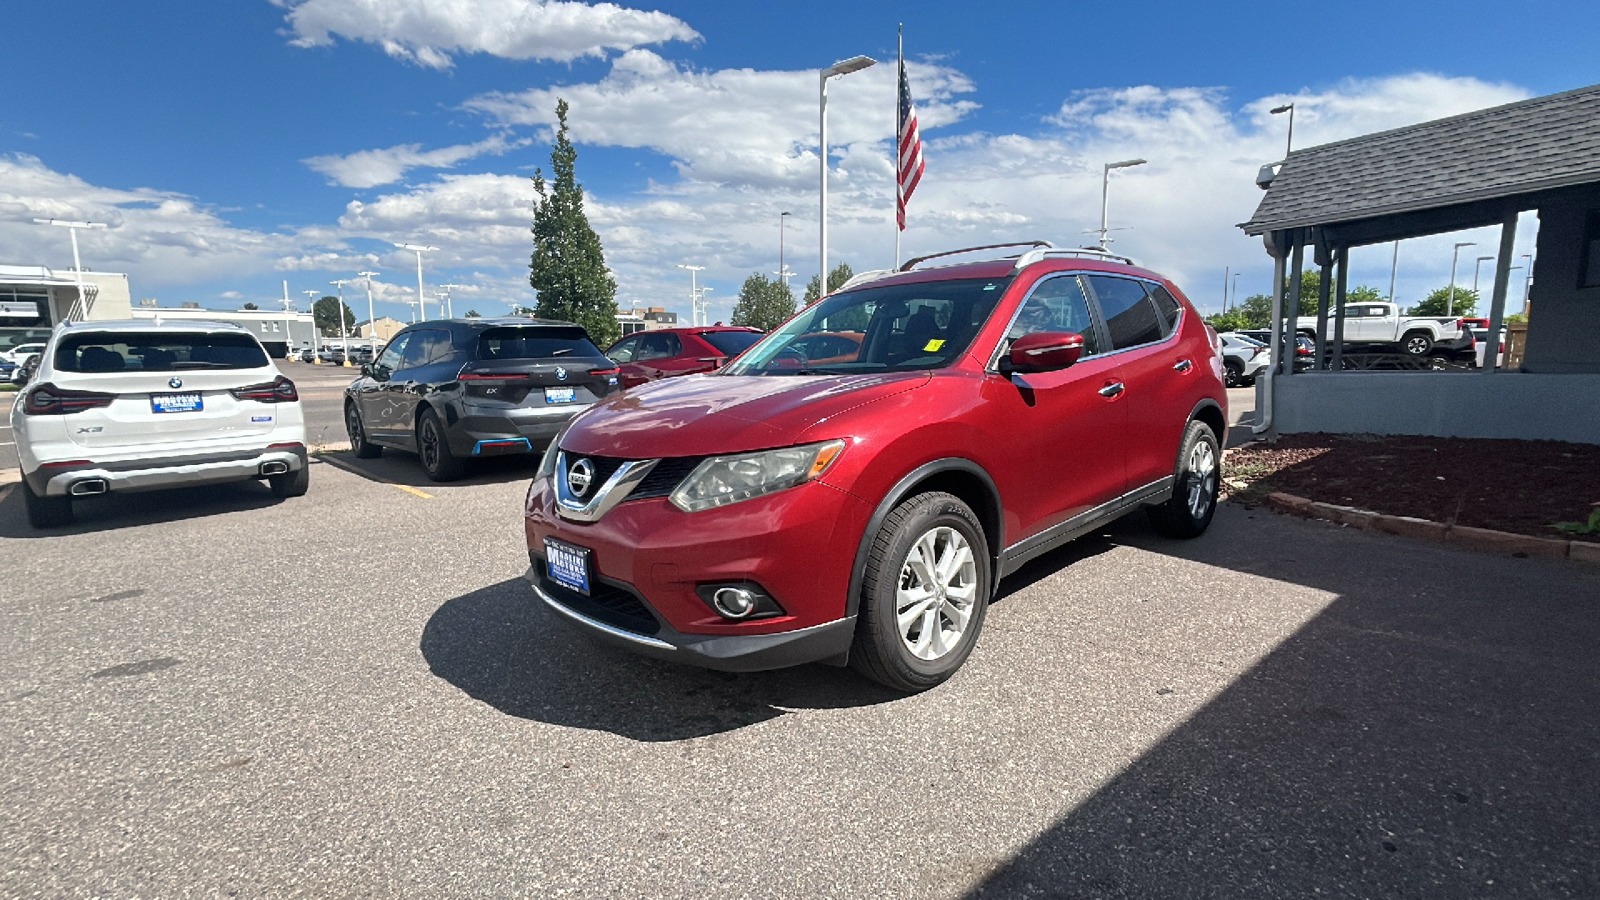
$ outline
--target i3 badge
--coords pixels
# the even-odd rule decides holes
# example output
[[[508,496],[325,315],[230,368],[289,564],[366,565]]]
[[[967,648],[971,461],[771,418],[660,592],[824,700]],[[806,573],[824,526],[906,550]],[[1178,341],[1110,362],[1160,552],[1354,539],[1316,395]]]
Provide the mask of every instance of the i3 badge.
[[[170,378],[168,383],[171,388],[175,389],[182,388],[183,382],[181,378],[175,376]]]

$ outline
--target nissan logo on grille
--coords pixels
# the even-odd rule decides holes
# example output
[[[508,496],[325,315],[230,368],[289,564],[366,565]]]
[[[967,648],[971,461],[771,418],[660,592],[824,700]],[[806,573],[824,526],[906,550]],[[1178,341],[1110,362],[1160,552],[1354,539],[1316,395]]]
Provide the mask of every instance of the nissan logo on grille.
[[[581,459],[572,464],[567,474],[567,480],[568,488],[575,497],[584,497],[593,482],[594,470],[592,463],[587,459]]]

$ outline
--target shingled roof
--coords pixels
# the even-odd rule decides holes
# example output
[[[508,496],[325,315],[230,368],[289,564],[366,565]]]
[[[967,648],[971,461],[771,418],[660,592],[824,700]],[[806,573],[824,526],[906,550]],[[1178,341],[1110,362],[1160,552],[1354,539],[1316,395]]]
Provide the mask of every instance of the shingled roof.
[[[1600,180],[1600,84],[1291,152],[1252,218],[1239,226],[1252,235],[1290,228],[1330,224],[1512,196]]]

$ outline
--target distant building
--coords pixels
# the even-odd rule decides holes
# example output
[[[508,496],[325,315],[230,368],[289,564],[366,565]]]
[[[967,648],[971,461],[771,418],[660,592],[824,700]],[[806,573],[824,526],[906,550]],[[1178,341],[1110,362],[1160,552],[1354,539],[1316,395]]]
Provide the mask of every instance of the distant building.
[[[622,328],[622,335],[631,334],[640,331],[676,327],[678,323],[677,314],[662,307],[653,307],[639,308],[619,309],[616,318]]]
[[[370,338],[374,337],[381,341],[386,341],[393,337],[397,332],[406,326],[407,324],[386,316],[377,318],[370,322],[363,321],[356,325],[356,335],[363,338]]]
[[[275,310],[210,310],[200,308],[197,303],[185,302],[178,307],[159,307],[151,298],[141,298],[140,304],[120,318],[153,319],[159,317],[165,321],[179,321],[186,320],[224,322],[239,325],[256,335],[270,355],[276,358],[283,358],[291,348],[315,347],[325,342],[317,337],[313,318],[310,313]]]
[[[130,293],[127,274],[83,271],[84,296],[80,299],[77,284],[80,273],[36,266],[0,265],[0,350],[47,338],[54,325],[65,320],[127,319],[130,314]]]

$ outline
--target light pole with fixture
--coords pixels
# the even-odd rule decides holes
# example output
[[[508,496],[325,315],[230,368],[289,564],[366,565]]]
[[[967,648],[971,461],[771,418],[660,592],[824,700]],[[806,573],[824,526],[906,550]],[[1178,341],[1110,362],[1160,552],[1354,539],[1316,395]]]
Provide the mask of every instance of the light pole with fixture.
[[[709,319],[706,301],[704,295],[713,291],[711,287],[701,287],[698,292],[698,307],[702,326],[709,324]]]
[[[1453,301],[1455,289],[1455,282],[1457,262],[1459,249],[1463,247],[1475,246],[1475,242],[1456,242],[1454,246],[1452,257],[1452,265],[1449,289],[1447,300],[1447,316],[1453,315]]]
[[[322,346],[320,331],[315,319],[315,305],[319,291],[304,288],[301,292],[307,295],[313,322],[313,363],[320,362],[320,353]]]
[[[787,286],[787,270],[784,263],[784,219],[792,214],[788,211],[782,211],[780,214],[780,264],[778,272],[780,281]]]
[[[1494,256],[1481,256],[1476,258],[1474,270],[1474,279],[1473,286],[1474,296],[1476,299],[1479,283],[1479,275],[1481,268],[1481,263],[1485,261],[1495,260]]]
[[[1232,287],[1228,309],[1236,308],[1237,304],[1237,281],[1241,273],[1234,273],[1232,276]]]
[[[1285,156],[1286,160],[1292,149],[1292,134],[1295,103],[1290,103],[1269,110],[1272,115],[1281,114],[1287,112],[1289,116],[1288,121],[1288,132],[1286,142],[1286,149]]]
[[[446,318],[454,318],[453,313],[453,303],[451,293],[452,289],[462,286],[457,284],[442,284],[441,286],[444,290],[445,314]]]
[[[1529,313],[1531,286],[1534,270],[1534,258],[1532,254],[1522,254],[1521,257],[1527,260],[1525,275],[1524,297],[1524,301],[1522,309],[1522,315],[1526,318]]]
[[[417,269],[417,295],[421,317],[425,322],[427,317],[422,275],[422,253],[435,251],[440,248],[433,246],[395,243],[396,247],[413,251],[416,255]]]
[[[1099,237],[1099,249],[1106,250],[1108,242],[1107,232],[1108,192],[1109,172],[1113,169],[1127,168],[1145,164],[1147,160],[1140,158],[1105,164],[1103,170],[1102,195],[1102,211],[1100,227],[1098,231]]]
[[[820,208],[819,223],[820,238],[819,275],[819,299],[828,293],[827,244],[827,183],[828,161],[827,118],[827,83],[830,78],[849,74],[874,65],[876,60],[864,55],[859,55],[842,61],[820,70],[819,89]]]
[[[697,326],[702,324],[698,319],[698,301],[699,293],[696,286],[696,273],[706,267],[700,265],[676,264],[678,268],[685,269],[691,272],[691,326]]]
[[[287,286],[287,281],[285,278],[282,282],[282,300],[285,312],[286,360],[290,359],[293,353],[292,332],[292,309]]]
[[[1399,242],[1397,239],[1393,245],[1392,259],[1391,264],[1391,277],[1387,301],[1391,303],[1394,302],[1394,295],[1398,256],[1398,250]]]
[[[345,319],[345,313],[347,309],[342,299],[342,286],[350,280],[338,279],[329,282],[337,287],[337,303],[336,314],[339,320],[341,337],[341,351],[343,358],[341,365],[350,367],[348,337]]]
[[[34,218],[35,223],[69,228],[72,249],[76,283],[77,297],[66,318],[71,321],[75,312],[79,314],[80,320],[87,317],[88,307],[76,233],[77,228],[94,229],[103,229],[108,226],[104,223],[81,221],[74,221],[40,218]]]
[[[376,327],[373,309],[372,286],[371,278],[378,273],[373,271],[364,271],[356,273],[365,278],[367,299],[369,308],[368,335],[369,350],[373,351],[373,356],[376,356],[375,332]]]

